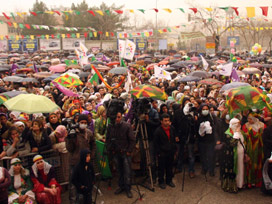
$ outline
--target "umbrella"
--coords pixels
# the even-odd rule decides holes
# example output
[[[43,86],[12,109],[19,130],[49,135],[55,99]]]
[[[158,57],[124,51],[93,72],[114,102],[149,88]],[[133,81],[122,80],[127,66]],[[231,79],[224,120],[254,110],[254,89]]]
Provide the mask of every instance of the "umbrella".
[[[218,79],[209,78],[207,79],[206,79],[199,81],[199,84],[214,85],[222,85],[223,87],[224,83],[223,82],[216,80]]]
[[[108,66],[120,65],[120,62],[118,61],[115,61],[107,63],[107,67]]]
[[[25,94],[27,92],[17,91],[7,91],[9,92],[5,92],[1,93],[2,96],[2,94],[9,97],[10,98],[14,97],[21,94]]]
[[[167,64],[171,65],[179,62],[181,60],[177,59],[174,59],[172,60]]]
[[[78,94],[73,92],[73,91],[70,90],[64,87],[57,83],[58,82],[53,81],[52,84],[57,88],[65,95],[67,96],[78,97]]]
[[[2,94],[0,94],[0,105],[1,105],[10,98],[6,95],[5,96],[2,92]]]
[[[9,68],[0,67],[0,72],[5,72],[9,71]]]
[[[62,76],[57,77],[59,78],[54,79],[54,81],[65,87],[77,86],[82,85],[83,85],[83,83],[79,78],[72,76],[68,75],[70,74],[66,74]]]
[[[171,72],[173,71],[177,71],[178,69],[179,68],[172,67],[168,67],[163,70]]]
[[[184,76],[186,77],[182,77],[182,78],[177,81],[179,82],[186,82],[197,81],[202,80],[198,77],[194,76]]]
[[[38,83],[38,80],[34,78],[24,78],[23,77],[22,82],[27,82]]]
[[[105,65],[105,63],[100,61],[94,61],[90,63],[97,65],[102,64],[100,65]]]
[[[152,98],[160,100],[167,100],[168,97],[166,93],[159,88],[154,86],[143,84],[145,85],[140,85],[131,90],[131,93],[134,97],[139,98],[145,97],[150,98]]]
[[[145,65],[146,64],[148,64],[155,63],[151,60],[153,59],[148,58],[144,60]]]
[[[155,68],[153,67],[159,65],[156,63],[152,63],[154,64],[150,64],[145,68],[149,71],[153,69]]]
[[[184,61],[180,61],[176,63],[171,65],[172,67],[181,68],[186,68],[187,67],[184,63]]]
[[[191,76],[195,76],[201,78],[206,78],[210,77],[210,74],[208,72],[204,71],[195,71],[193,72],[192,72],[188,75]]]
[[[13,82],[21,82],[23,78],[22,77],[14,76],[8,76],[3,78],[4,81]]]
[[[172,56],[176,58],[181,58],[182,57],[181,54],[176,54]]]
[[[81,69],[81,66],[77,64],[72,64],[67,67],[70,69]]]
[[[92,72],[81,72],[79,75],[80,78],[84,78],[88,77],[91,73]]]
[[[242,71],[243,73],[248,74],[261,74],[261,71],[259,69],[255,68],[244,68]]]
[[[48,98],[44,96],[40,95],[28,94],[21,94],[17,96],[8,100],[9,101],[4,102],[4,105],[9,109],[7,110],[22,112],[29,114],[38,113],[49,113],[53,112],[60,107],[57,106],[57,105]]]
[[[109,73],[114,74],[127,74],[127,71],[128,69],[124,67],[118,67],[111,69],[109,72]]]
[[[263,64],[255,63],[253,63],[248,65],[251,67],[258,68],[260,67],[263,67]]]
[[[223,86],[222,87],[220,90],[220,93],[222,93],[231,89],[243,86],[251,86],[250,84],[242,82],[234,82],[226,84]]]
[[[60,77],[60,74],[54,74],[44,79],[43,81],[47,83],[48,82],[50,82],[59,77]]]
[[[56,65],[54,66],[49,67],[49,70],[54,73],[65,72],[65,66]]]
[[[247,86],[243,86],[241,87],[235,88],[230,91],[226,99],[227,99],[226,104],[229,111],[231,117],[233,117],[239,113],[245,110],[247,110],[255,108],[261,110],[265,107],[268,107],[271,112],[272,109],[269,103],[270,101],[269,97],[260,89],[255,87]]]
[[[39,72],[32,74],[35,76],[33,77],[40,78],[45,78],[50,76],[53,74],[50,72]]]
[[[200,59],[197,57],[191,57],[191,60],[194,61],[198,61]]]

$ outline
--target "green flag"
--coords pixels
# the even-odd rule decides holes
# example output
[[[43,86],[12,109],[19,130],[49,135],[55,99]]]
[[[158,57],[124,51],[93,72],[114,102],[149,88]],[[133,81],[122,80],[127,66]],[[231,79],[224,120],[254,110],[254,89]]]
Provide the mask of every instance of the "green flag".
[[[68,66],[69,66],[73,64],[78,64],[77,60],[66,60],[68,59],[64,60],[65,64]]]
[[[96,61],[96,60],[95,56],[92,56],[91,61],[91,62]]]
[[[233,62],[237,62],[237,60],[235,56],[231,53],[230,56],[230,60]]]
[[[120,66],[123,67],[127,67],[122,57],[121,60]]]
[[[103,178],[111,178],[112,176],[111,171],[109,165],[108,157],[105,154],[106,149],[105,148],[105,144],[103,142],[99,141],[96,140],[96,147],[97,161],[101,171],[101,174]]]
[[[92,85],[94,80],[96,83],[97,85],[98,83],[98,75],[95,73],[91,78],[89,81]]]

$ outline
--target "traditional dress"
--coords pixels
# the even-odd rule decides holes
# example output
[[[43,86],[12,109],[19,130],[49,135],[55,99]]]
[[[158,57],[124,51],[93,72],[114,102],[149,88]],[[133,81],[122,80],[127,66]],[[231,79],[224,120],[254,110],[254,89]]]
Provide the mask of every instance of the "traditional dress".
[[[27,195],[28,197],[28,199],[24,202],[26,203],[30,202],[34,203],[35,201],[35,196],[32,190],[33,186],[32,181],[31,183],[30,175],[28,170],[21,167],[22,169],[20,174],[14,174],[14,170],[13,169],[14,165],[22,162],[17,158],[15,158],[11,160],[11,163],[12,165],[9,171],[9,173],[11,177],[11,184],[9,188],[9,196],[8,200],[9,204],[18,203],[18,200],[19,196],[23,195]]]
[[[31,178],[31,179],[34,185],[33,192],[35,193],[36,199],[39,204],[61,204],[61,188],[55,178],[55,173],[53,167],[48,163],[44,161],[44,168],[41,170],[38,170],[36,162],[41,160],[34,159],[40,156],[42,160],[42,156],[38,155],[33,158],[35,163],[32,165]],[[55,185],[57,190],[57,194],[53,195],[45,191],[45,187],[49,188],[53,185]]]
[[[263,142],[262,137],[263,131],[266,126],[255,117],[251,114],[247,117],[252,119],[254,123],[252,124],[248,122],[243,126],[244,138],[245,136],[246,149],[247,153],[250,158],[250,161],[246,164],[245,181],[249,188],[253,187],[251,186],[261,187],[262,177],[262,164],[264,155],[263,154]]]

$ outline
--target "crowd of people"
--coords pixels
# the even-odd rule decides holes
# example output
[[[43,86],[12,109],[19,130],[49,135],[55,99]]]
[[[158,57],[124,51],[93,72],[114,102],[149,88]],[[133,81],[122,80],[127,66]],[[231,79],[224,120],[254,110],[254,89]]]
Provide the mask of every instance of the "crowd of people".
[[[162,189],[169,187],[173,188],[178,184],[173,182],[173,178],[176,173],[182,172],[187,164],[189,177],[196,180],[195,162],[200,156],[201,173],[212,177],[216,176],[220,177],[222,189],[227,192],[235,193],[247,188],[260,188],[265,193],[272,195],[272,160],[271,156],[272,148],[272,115],[267,107],[261,110],[254,108],[243,111],[231,118],[226,102],[226,95],[220,91],[221,86],[215,86],[200,84],[194,81],[181,83],[180,78],[198,70],[203,70],[202,65],[194,63],[171,72],[171,80],[155,77],[153,68],[147,68],[150,63],[144,60],[140,63],[125,63],[131,75],[131,84],[132,88],[143,84],[155,86],[166,92],[169,98],[165,101],[150,98],[136,99],[131,96],[130,91],[125,88],[124,84],[117,88],[107,88],[104,83],[89,82],[93,74],[82,78],[83,84],[71,88],[79,97],[67,97],[56,87],[42,78],[37,78],[40,83],[20,83],[4,81],[3,78],[9,75],[16,75],[16,72],[3,72],[0,79],[1,93],[14,90],[46,96],[60,107],[55,112],[45,114],[41,113],[30,114],[8,110],[4,104],[0,104],[0,159],[9,161],[8,165],[0,168],[0,203],[35,203],[56,204],[61,203],[61,194],[62,188],[52,165],[45,161],[43,153],[49,150],[53,150],[59,153],[62,169],[62,175],[69,183],[69,197],[70,203],[75,203],[79,200],[87,204],[92,203],[92,192],[95,179],[94,163],[96,162],[96,141],[100,141],[106,144],[111,170],[117,170],[119,176],[117,194],[125,192],[128,198],[132,198],[131,188],[132,170],[139,171],[145,174],[148,167],[145,151],[149,151],[152,179]],[[264,55],[262,59],[252,59],[258,61],[260,74],[245,74],[240,76],[240,81],[247,82],[253,87],[261,88],[267,95],[272,103],[271,89],[272,85],[272,69],[261,67],[269,58]],[[34,53],[17,55],[17,62],[6,59],[12,63],[17,63],[22,61],[34,62],[38,65],[63,63],[68,57],[59,53]],[[228,56],[218,55],[214,66],[209,68],[207,72],[212,78],[217,79],[225,84],[230,83],[230,78],[211,71],[216,68],[217,61],[228,60]],[[109,68],[101,71],[103,79],[112,87],[116,86],[121,79],[121,75],[108,73]],[[145,122],[148,138],[148,149],[144,149],[141,131],[136,134],[137,124]],[[33,163],[27,168],[23,166],[22,158],[29,155],[33,156]],[[237,67],[245,67],[250,63],[246,53],[242,64],[238,63]],[[186,58],[170,56],[164,61],[178,60],[185,62]],[[146,103],[146,110],[140,110],[141,115],[137,115],[142,106],[135,106],[135,100],[139,103]],[[35,77],[34,71],[27,70],[24,77]],[[220,168],[218,176],[215,170],[217,162]],[[152,57],[152,64],[161,60]],[[140,159],[137,159],[137,150],[140,149]],[[114,114],[108,114],[112,107]],[[132,169],[136,162],[137,167]]]

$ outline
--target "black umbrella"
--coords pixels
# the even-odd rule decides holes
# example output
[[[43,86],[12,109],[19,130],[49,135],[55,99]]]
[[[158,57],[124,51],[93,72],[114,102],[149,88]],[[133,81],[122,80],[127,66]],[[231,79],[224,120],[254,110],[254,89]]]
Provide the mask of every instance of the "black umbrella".
[[[51,76],[44,79],[43,80],[45,83],[50,82],[60,76],[60,74],[53,74],[55,75],[51,75]]]
[[[170,65],[174,64],[180,61],[179,59],[174,59],[172,60],[167,64]]]
[[[4,81],[13,82],[21,82],[23,78],[18,76],[8,76],[3,78]]]
[[[38,80],[34,78],[23,78],[22,82],[27,82],[38,83]]]
[[[4,94],[11,98],[21,94],[26,94],[26,92],[20,91],[7,91],[9,92],[5,92],[1,93]]]
[[[210,74],[208,72],[204,71],[195,71],[193,72],[192,72],[188,75],[191,76],[195,76],[201,78],[206,78],[210,77]]]
[[[91,62],[91,64],[100,65],[98,64],[105,65],[105,63],[100,61],[93,61],[95,62]]]
[[[184,77],[183,77],[179,79],[178,78],[178,82],[187,82],[196,81],[200,81],[201,79],[201,78],[194,76],[186,76]]]
[[[173,57],[177,58],[181,58],[181,54],[177,54],[173,55]]]
[[[9,71],[9,68],[4,68],[0,67],[0,72],[5,72]]]
[[[163,70],[170,72],[179,70],[177,69],[179,68],[172,67],[168,67]]]
[[[87,78],[90,74],[92,72],[82,72],[77,75],[81,78]]]
[[[184,63],[184,61],[180,61],[176,63],[171,65],[171,67],[180,68],[186,68],[187,67]]]

